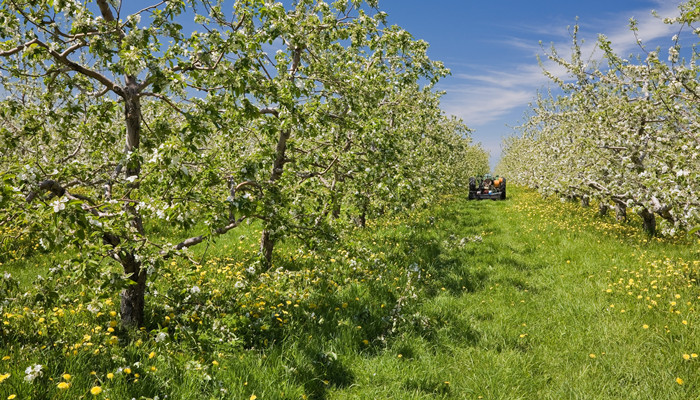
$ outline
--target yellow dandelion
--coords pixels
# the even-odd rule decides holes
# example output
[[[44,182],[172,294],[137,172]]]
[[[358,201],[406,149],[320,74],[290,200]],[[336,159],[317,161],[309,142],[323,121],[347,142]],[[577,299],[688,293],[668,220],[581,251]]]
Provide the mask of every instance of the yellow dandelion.
[[[156,354],[155,352],[151,352],[148,356],[149,360],[150,359],[154,358]]]
[[[679,377],[677,377],[676,380],[675,380],[678,385],[682,385],[684,384],[684,380]]]
[[[111,373],[109,373],[106,375],[107,379],[112,380],[114,378],[114,374],[110,372]]]
[[[698,356],[698,354],[694,353],[692,353],[691,356],[691,358],[697,358]]]
[[[70,383],[65,382],[61,382],[57,384],[58,389],[65,390],[69,388],[70,387]]]
[[[8,400],[12,400],[16,398],[17,396],[16,394],[12,394],[8,396],[7,399]]]
[[[249,400],[256,400],[257,398],[257,396],[253,394],[253,395],[250,396]]]
[[[643,329],[648,329],[649,327],[649,325],[645,324],[641,327],[643,327]]]
[[[2,382],[11,376],[11,374],[10,373],[6,373],[1,375],[0,376],[0,383]]]
[[[2,359],[2,361],[6,361],[11,359],[11,357],[9,356],[4,356]]]
[[[98,394],[102,393],[102,388],[99,386],[95,386],[90,389],[90,393],[95,396],[100,395]]]
[[[589,356],[591,359],[595,359],[596,357],[597,356],[593,353],[589,354]]]
[[[683,354],[682,357],[684,360],[688,360],[692,357],[688,354]]]
[[[219,365],[219,362],[217,360],[213,360],[212,363],[212,365],[217,366]]]
[[[66,373],[67,374],[63,374],[62,377],[64,380],[69,381],[72,377],[71,375]]]
[[[132,372],[130,368],[126,367],[128,368],[125,368],[123,369],[124,373],[129,374]]]

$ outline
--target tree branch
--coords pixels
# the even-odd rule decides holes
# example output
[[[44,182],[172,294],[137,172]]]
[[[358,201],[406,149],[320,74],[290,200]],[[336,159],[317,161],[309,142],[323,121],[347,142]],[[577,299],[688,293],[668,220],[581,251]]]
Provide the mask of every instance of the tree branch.
[[[5,57],[10,56],[17,53],[34,44],[38,44],[39,40],[36,38],[30,41],[18,46],[13,49],[5,51],[0,52],[0,56]]]
[[[189,114],[180,108],[167,97],[162,95],[158,93],[146,92],[144,92],[140,95],[155,97],[163,101],[169,105],[172,108],[179,113],[185,116]]]
[[[175,246],[175,250],[181,250],[201,243],[212,235],[202,235],[193,237],[186,239]],[[244,216],[236,220],[225,226],[217,229],[213,231],[213,234],[220,235],[224,234],[236,227],[240,225],[240,223],[246,219],[246,216]]]

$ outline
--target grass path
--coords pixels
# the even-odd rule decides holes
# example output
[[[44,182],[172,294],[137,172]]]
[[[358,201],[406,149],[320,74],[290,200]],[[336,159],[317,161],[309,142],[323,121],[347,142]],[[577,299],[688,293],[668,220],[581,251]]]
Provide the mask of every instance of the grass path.
[[[700,286],[700,248],[696,238],[650,239],[641,234],[636,220],[624,225],[595,215],[595,209],[543,198],[534,192],[510,187],[508,201],[470,201],[452,196],[428,209],[373,222],[369,228],[342,233],[336,242],[324,242],[312,250],[290,240],[275,250],[279,268],[258,275],[249,270],[256,257],[259,226],[252,224],[193,253],[200,265],[174,259],[150,289],[144,330],[132,331],[118,327],[118,288],[106,284],[104,291],[95,291],[99,284],[62,260],[74,255],[69,252],[41,253],[1,266],[18,280],[0,280],[0,399],[19,398],[202,399],[316,400],[342,399],[700,399]],[[26,374],[40,364],[42,374],[29,383]],[[96,386],[103,390],[99,398],[90,393]]]
[[[700,258],[697,245],[645,239],[634,226],[620,225],[596,216],[588,209],[582,218],[579,206],[544,200],[534,193],[516,190],[507,202],[455,202],[438,216],[435,224],[443,245],[437,260],[451,266],[444,274],[461,274],[471,280],[471,290],[446,289],[421,305],[414,315],[406,316],[413,328],[403,333],[382,356],[355,356],[352,369],[359,372],[354,386],[332,392],[331,398],[473,398],[496,399],[687,399],[700,397],[700,345],[698,309],[700,291],[695,280]],[[480,235],[484,241],[472,240],[462,247],[448,242]]]

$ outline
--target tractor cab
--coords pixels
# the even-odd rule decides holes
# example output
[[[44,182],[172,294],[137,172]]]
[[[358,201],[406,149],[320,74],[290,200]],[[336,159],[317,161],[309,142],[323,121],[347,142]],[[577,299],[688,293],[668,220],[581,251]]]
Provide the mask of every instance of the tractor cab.
[[[481,177],[471,177],[469,183],[469,200],[475,199],[478,200],[484,199],[501,200],[506,200],[506,179],[503,177],[493,177],[488,174]]]

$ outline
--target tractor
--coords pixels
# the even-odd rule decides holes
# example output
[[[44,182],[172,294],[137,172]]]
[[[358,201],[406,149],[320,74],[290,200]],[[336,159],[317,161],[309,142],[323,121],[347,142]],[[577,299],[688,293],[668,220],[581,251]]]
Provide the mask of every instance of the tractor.
[[[469,180],[469,194],[468,196],[469,200],[480,200],[484,199],[501,200],[506,200],[506,179],[503,177],[498,177],[494,178],[489,175],[486,175],[482,177],[471,177]]]

